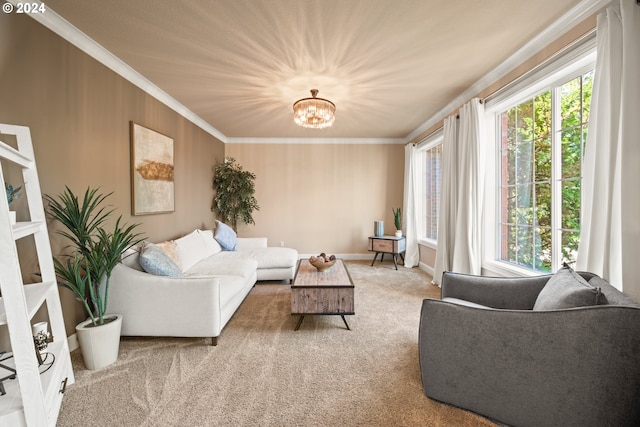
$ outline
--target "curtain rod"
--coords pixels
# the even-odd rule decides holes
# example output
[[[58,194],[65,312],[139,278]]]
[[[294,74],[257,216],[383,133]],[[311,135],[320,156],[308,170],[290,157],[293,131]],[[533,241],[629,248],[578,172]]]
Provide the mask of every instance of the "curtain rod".
[[[481,98],[478,99],[478,100],[480,104],[483,104],[484,102],[485,101]],[[456,119],[459,119],[460,117],[460,116],[458,113],[456,116]],[[640,0],[637,0],[639,1],[640,1]]]
[[[596,36],[596,28],[593,28],[580,36],[576,39],[568,44],[562,47],[540,63],[503,86],[497,89],[483,98],[487,101],[490,101],[500,94],[524,80],[538,71],[544,68],[567,52],[578,48]],[[639,4],[640,4],[640,0],[636,0]]]

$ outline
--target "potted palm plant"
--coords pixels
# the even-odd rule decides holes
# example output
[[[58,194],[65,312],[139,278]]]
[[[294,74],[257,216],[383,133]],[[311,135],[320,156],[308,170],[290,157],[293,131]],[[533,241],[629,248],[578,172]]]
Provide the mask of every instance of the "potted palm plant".
[[[394,217],[394,224],[396,228],[396,234],[395,232],[396,237],[401,237],[402,235],[402,217],[401,208],[399,207],[396,209],[392,208],[392,210]]]
[[[122,317],[118,315],[106,315],[110,277],[123,252],[127,249],[143,240],[140,233],[133,232],[139,224],[128,225],[122,222],[122,216],[118,216],[112,229],[106,229],[106,224],[111,218],[115,210],[104,205],[105,199],[113,193],[102,195],[96,189],[87,188],[82,201],[66,186],[65,191],[57,197],[45,196],[49,204],[49,210],[53,218],[61,223],[66,229],[56,232],[70,240],[71,253],[54,259],[54,263],[59,285],[72,291],[76,297],[84,306],[89,318],[75,327],[85,364],[88,369],[100,369],[116,361],[118,355]]]
[[[215,194],[212,205],[211,210],[219,214],[224,222],[228,224],[237,232],[237,225],[239,221],[248,224],[255,224],[252,216],[253,210],[259,210],[259,206],[254,196],[256,175],[243,169],[241,165],[237,164],[235,159],[231,157],[226,157],[223,163],[216,166],[213,181],[213,187]]]

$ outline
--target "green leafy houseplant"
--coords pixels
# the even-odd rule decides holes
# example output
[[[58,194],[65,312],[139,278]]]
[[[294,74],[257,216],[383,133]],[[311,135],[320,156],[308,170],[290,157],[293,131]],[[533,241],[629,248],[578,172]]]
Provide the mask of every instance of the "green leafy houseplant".
[[[64,261],[54,258],[55,270],[59,280],[59,285],[71,290],[79,301],[82,302],[94,326],[104,325],[108,299],[109,283],[112,271],[120,259],[122,252],[143,240],[140,233],[133,233],[138,224],[128,225],[122,222],[122,215],[117,218],[112,230],[107,230],[104,226],[115,210],[103,205],[105,199],[113,193],[105,195],[98,193],[98,189],[87,188],[82,201],[66,186],[65,191],[56,198],[46,195],[45,199],[49,202],[49,210],[54,219],[63,224],[66,230],[59,230],[58,233],[70,240],[73,253],[65,257]]]
[[[22,187],[21,186],[14,188],[12,185],[5,182],[5,187],[8,204],[10,207],[14,201],[21,196],[20,192]]]
[[[392,210],[394,217],[394,222],[396,229],[397,230],[401,230],[402,226],[402,216],[401,209],[400,207],[396,209],[392,208]]]
[[[255,224],[252,216],[253,210],[259,210],[259,206],[254,196],[255,190],[255,186],[254,182],[256,178],[255,174],[244,170],[241,165],[237,164],[235,159],[231,157],[226,157],[223,163],[216,165],[213,181],[213,187],[215,194],[212,204],[211,210],[219,214],[223,222],[228,223],[236,232],[238,222],[242,222],[248,224]]]

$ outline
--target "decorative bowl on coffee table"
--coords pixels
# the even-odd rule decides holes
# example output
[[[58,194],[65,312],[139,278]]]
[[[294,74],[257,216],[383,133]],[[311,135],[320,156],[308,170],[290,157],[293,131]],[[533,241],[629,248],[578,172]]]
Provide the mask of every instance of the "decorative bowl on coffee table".
[[[326,270],[333,266],[335,264],[336,260],[324,261],[320,261],[319,259],[315,260],[309,260],[309,261],[311,265],[313,265],[317,270],[321,272]]]

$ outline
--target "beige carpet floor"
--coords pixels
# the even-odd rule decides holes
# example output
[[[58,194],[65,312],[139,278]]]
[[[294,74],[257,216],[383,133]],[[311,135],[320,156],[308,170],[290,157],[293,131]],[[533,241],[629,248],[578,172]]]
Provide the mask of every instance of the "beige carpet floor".
[[[352,330],[346,330],[340,316],[306,316],[299,331],[293,330],[298,317],[290,315],[290,286],[278,283],[257,284],[223,331],[216,347],[210,346],[207,339],[177,338],[122,338],[119,361],[100,371],[87,371],[77,350],[72,355],[76,383],[68,388],[63,400],[58,426],[406,426],[495,426],[491,422],[474,414],[433,401],[425,397],[422,390],[418,356],[418,325],[422,298],[439,296],[439,288],[430,285],[431,277],[420,270],[401,267],[396,271],[391,262],[376,263],[374,267],[363,261],[349,261],[347,265],[355,285],[355,316],[346,316]]]

